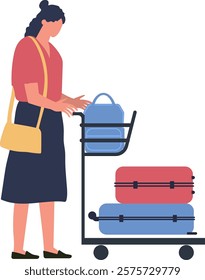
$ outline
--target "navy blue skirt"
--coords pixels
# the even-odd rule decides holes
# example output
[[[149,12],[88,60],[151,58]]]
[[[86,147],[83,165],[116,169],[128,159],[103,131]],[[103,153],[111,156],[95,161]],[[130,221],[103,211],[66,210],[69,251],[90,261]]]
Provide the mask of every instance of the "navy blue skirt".
[[[2,200],[15,203],[31,203],[55,201],[66,201],[67,197],[67,190],[65,164],[65,155],[63,135],[63,121],[61,112],[55,112],[45,108],[40,127],[42,134],[42,153],[38,154],[10,151],[8,157],[5,172],[2,194]],[[28,125],[31,126],[36,126],[40,108],[37,106],[32,105],[25,102],[19,102],[17,106],[15,118],[15,123]]]

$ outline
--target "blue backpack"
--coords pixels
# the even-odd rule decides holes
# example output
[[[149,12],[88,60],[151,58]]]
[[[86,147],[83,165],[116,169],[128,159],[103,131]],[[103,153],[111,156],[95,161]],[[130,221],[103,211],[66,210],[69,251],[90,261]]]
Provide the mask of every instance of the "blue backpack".
[[[110,126],[106,127],[105,124],[120,124],[124,123],[124,113],[120,105],[115,103],[112,97],[106,93],[102,93],[97,95],[94,99],[92,103],[87,106],[84,112],[85,120],[85,124],[96,124],[90,127],[85,127],[85,138],[90,139],[102,139],[102,142],[85,142],[85,151],[91,153],[113,153],[121,151],[124,147],[124,142],[103,142],[103,139],[114,139],[112,138],[120,139],[124,138],[124,127],[115,127]],[[106,96],[112,103],[96,103],[97,99],[102,96]]]

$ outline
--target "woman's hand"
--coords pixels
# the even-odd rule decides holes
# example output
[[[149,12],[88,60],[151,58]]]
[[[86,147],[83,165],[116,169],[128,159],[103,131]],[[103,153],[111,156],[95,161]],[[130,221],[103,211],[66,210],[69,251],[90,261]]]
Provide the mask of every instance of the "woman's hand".
[[[72,104],[76,106],[77,108],[82,109],[84,110],[87,106],[87,105],[91,103],[90,101],[81,99],[82,97],[83,99],[84,95],[81,95],[81,96],[74,98]]]
[[[87,105],[91,103],[90,101],[82,99],[84,96],[85,95],[78,96],[80,97],[72,98],[65,95],[63,95],[61,100],[65,103],[68,104],[72,104],[75,108],[82,109],[84,110],[87,106]]]
[[[73,104],[68,103],[61,99],[62,100],[60,100],[56,102],[55,103],[53,107],[53,110],[57,112],[62,112],[66,113],[69,117],[72,116],[73,112],[77,111],[77,107]]]

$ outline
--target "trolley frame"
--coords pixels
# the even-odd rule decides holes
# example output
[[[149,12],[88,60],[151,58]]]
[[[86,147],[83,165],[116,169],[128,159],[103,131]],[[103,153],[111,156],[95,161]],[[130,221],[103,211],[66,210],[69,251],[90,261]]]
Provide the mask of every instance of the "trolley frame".
[[[194,251],[190,245],[205,245],[205,238],[190,238],[189,236],[180,238],[174,237],[133,237],[129,237],[109,238],[111,237],[93,238],[85,237],[85,172],[86,156],[118,156],[123,154],[127,149],[129,145],[131,136],[137,113],[136,111],[133,111],[132,117],[130,123],[85,123],[85,117],[83,113],[79,112],[72,113],[73,115],[81,117],[81,140],[80,138],[81,146],[81,214],[82,218],[81,223],[81,243],[84,245],[101,245],[95,248],[94,253],[95,257],[99,259],[105,259],[108,254],[108,249],[102,244],[119,245],[182,245],[182,246],[179,252],[181,258],[186,259],[192,258]],[[121,139],[103,139],[105,138],[87,139],[85,137],[85,127],[128,127],[127,138]],[[85,142],[124,142],[125,144],[124,148],[120,152],[114,153],[95,153],[85,152]]]

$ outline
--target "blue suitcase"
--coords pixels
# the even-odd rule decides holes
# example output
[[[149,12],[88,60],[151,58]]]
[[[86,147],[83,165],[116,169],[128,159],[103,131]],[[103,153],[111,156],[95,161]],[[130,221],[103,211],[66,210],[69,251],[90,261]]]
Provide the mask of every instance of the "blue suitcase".
[[[192,206],[189,204],[103,204],[100,208],[99,213],[99,217],[96,216],[95,212],[89,212],[89,218],[95,221],[99,221],[99,227],[100,231],[104,234],[188,234],[192,232],[194,228],[194,212]]]
[[[107,139],[124,139],[124,127],[105,126],[105,124],[124,124],[124,113],[120,105],[115,103],[112,97],[106,93],[102,93],[97,95],[94,99],[92,103],[87,106],[84,112],[85,120],[85,139]],[[85,142],[85,151],[92,153],[112,153],[118,152],[122,150],[124,146],[124,142]],[[96,103],[100,96],[106,96],[112,103]],[[86,127],[86,124],[93,124],[93,127]]]

